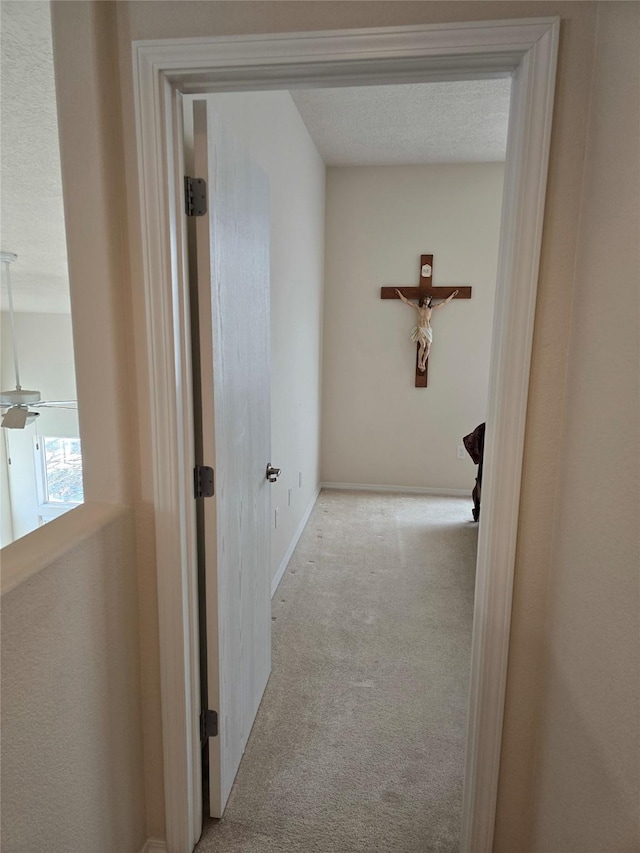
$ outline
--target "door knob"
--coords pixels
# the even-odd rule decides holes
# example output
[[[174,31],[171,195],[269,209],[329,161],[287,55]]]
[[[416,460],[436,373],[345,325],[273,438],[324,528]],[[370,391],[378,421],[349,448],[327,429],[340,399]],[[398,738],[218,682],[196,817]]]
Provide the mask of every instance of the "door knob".
[[[281,468],[276,468],[269,464],[266,470],[266,479],[271,483],[275,483],[279,477],[281,472]]]

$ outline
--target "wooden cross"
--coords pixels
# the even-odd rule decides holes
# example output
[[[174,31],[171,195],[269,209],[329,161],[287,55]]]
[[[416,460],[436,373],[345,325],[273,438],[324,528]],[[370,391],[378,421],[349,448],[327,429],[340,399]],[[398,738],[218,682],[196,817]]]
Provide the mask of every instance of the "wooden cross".
[[[455,290],[459,291],[453,299],[470,299],[472,295],[472,286],[466,286],[462,287],[448,286],[433,287],[432,282],[433,255],[421,255],[419,287],[406,287],[398,288],[407,299],[418,300],[420,306],[424,305],[425,300],[429,297],[433,299],[447,299]],[[418,358],[419,344],[417,344],[415,387],[420,388],[427,388],[427,374],[428,362],[424,371],[420,371],[418,367]],[[394,286],[385,286],[381,288],[381,299],[399,299]]]

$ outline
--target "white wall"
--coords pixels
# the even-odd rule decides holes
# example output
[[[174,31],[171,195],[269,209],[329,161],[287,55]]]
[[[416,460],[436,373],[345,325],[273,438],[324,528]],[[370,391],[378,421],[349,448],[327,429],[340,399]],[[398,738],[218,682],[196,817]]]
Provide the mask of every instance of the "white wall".
[[[3,587],[6,579],[4,561],[22,554],[34,576],[2,596],[1,644],[2,750],[2,849],[10,853],[140,853],[145,836],[145,826],[139,686],[139,659],[136,580],[133,564],[133,523],[131,510],[84,506],[3,550]],[[68,539],[65,547],[59,547],[65,528]],[[49,532],[49,545],[42,546],[44,532]]]
[[[540,853],[558,850],[568,853],[640,850],[640,719],[639,479],[639,355],[640,211],[640,62],[640,7],[636,4],[601,3],[598,14],[595,85],[593,90],[575,282],[563,444],[553,546],[547,641],[546,677],[542,689],[539,744],[536,760],[535,817],[531,849]]]
[[[143,725],[138,729],[145,741],[145,770],[121,767],[118,783],[146,793],[147,834],[162,837],[164,826],[154,524],[148,479],[141,475],[152,463],[146,422],[148,378],[142,280],[131,53],[131,40],[230,34],[325,30],[332,28],[398,26],[554,15],[563,17],[529,398],[510,650],[509,673],[497,816],[496,853],[530,852],[530,826],[539,815],[540,804],[532,793],[533,753],[541,744],[535,709],[546,669],[541,655],[545,645],[550,559],[549,532],[553,526],[565,387],[565,373],[581,195],[589,97],[594,78],[593,51],[598,4],[567,2],[494,2],[230,3],[123,2],[117,3],[53,3],[59,107],[72,285],[80,398],[92,401],[82,419],[90,494],[110,500],[136,500],[137,552],[125,555],[127,577],[137,571],[140,590]],[[100,546],[86,552],[86,569],[103,572],[103,586],[77,603],[74,614],[79,620],[95,601],[103,603],[112,568]],[[87,713],[97,701],[90,683],[80,675],[71,684]],[[105,807],[100,802],[82,817],[86,838],[93,838],[94,826],[101,826]],[[48,746],[47,726],[35,730],[26,722],[13,736],[32,738],[37,749]],[[52,767],[47,781],[56,794],[69,784],[65,767]],[[123,822],[118,824],[120,839],[109,841],[109,853],[138,852],[142,843],[122,843]],[[15,644],[15,665],[31,671],[29,651]],[[114,675],[131,671],[128,658],[113,657],[109,665]],[[49,824],[34,808],[29,829],[35,833]],[[615,66],[616,86],[627,86],[628,73]],[[4,809],[3,821],[20,820],[23,812]],[[109,748],[117,742],[117,731],[100,733]],[[611,158],[600,154],[593,165],[606,170]],[[635,153],[616,165],[623,169],[638,161]],[[90,742],[78,746],[77,761],[93,746]],[[34,674],[29,686],[35,700],[40,688]],[[136,631],[136,614],[129,614],[124,625]],[[49,849],[69,853],[69,846],[49,844]],[[33,577],[32,590],[48,579]],[[36,607],[20,614],[31,620]],[[73,719],[60,737],[73,732]],[[636,365],[626,365],[625,375],[632,374]],[[545,853],[556,853],[558,846],[552,843]],[[130,692],[137,697],[137,686],[131,681]],[[582,463],[588,471],[591,457]]]
[[[140,631],[137,582],[146,567],[134,537],[134,511],[121,505],[130,498],[135,460],[130,452],[136,396],[130,392],[131,365],[126,356],[130,311],[124,302],[126,245],[123,241],[122,152],[114,142],[120,134],[118,85],[114,83],[115,51],[111,50],[115,13],[104,4],[39,4],[11,3],[11,14],[24,14],[23,40],[34,46],[29,21],[39,11],[70,16],[59,27],[74,46],[57,50],[56,72],[71,287],[79,383],[83,390],[83,452],[91,457],[89,493],[91,501],[2,549],[1,689],[2,711],[2,849],[20,853],[46,850],[50,853],[140,853],[146,836],[145,767],[161,781],[161,726],[141,719]],[[33,375],[21,350],[25,388],[33,383],[47,395],[76,397],[69,387],[52,386],[42,371],[61,372],[51,351]],[[32,75],[20,76],[22,106],[33,104]],[[153,748],[143,763],[143,738],[152,738]],[[145,659],[145,673],[158,668],[153,655]],[[50,61],[41,42],[37,44],[42,66]],[[31,117],[36,124],[40,114],[31,105]],[[32,144],[28,128],[22,144]],[[48,286],[40,276],[41,295]]]
[[[14,316],[22,387],[40,391],[43,400],[76,400],[75,375],[71,315],[61,313],[41,313],[17,312]],[[8,312],[1,312],[1,373],[3,390],[15,387],[14,371]],[[78,434],[77,413],[50,410],[40,414],[39,423],[46,423],[46,428],[61,431],[51,434],[72,436]],[[45,429],[38,429],[44,435]]]
[[[444,165],[330,168],[327,173],[326,256],[322,478],[325,482],[472,490],[476,470],[469,457],[457,459],[457,448],[464,436],[485,419],[503,175],[502,163]],[[418,286],[421,254],[434,254],[434,285],[473,285],[472,300],[455,300],[433,316],[434,339],[429,359],[428,389],[414,388],[416,346],[409,338],[417,313],[399,301],[380,300],[381,285]]]
[[[272,577],[276,576],[296,531],[318,487],[320,479],[320,417],[325,179],[325,167],[288,92],[264,92],[260,93],[228,93],[210,96],[215,108],[267,175],[270,183],[271,274],[272,422],[272,464],[282,469],[282,474],[272,493],[272,509],[278,508],[278,527],[272,530]],[[291,507],[288,502],[288,489],[291,493]]]

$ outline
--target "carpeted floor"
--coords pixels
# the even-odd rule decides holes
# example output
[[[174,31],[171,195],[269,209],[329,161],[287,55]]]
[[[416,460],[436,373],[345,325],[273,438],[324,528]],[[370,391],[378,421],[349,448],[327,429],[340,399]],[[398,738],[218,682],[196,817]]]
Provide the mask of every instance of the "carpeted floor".
[[[197,853],[451,853],[458,850],[477,528],[471,521],[471,499],[358,492],[323,491],[273,601],[273,670],[223,820],[207,822]]]

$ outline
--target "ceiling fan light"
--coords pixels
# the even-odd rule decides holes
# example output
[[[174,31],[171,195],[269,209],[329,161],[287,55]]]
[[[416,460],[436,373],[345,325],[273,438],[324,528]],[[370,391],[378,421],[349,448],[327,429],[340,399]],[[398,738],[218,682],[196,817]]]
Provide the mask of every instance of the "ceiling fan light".
[[[34,422],[40,415],[41,413],[29,411],[27,407],[21,406],[14,406],[6,412],[0,424],[0,427],[7,429],[23,429]]]

